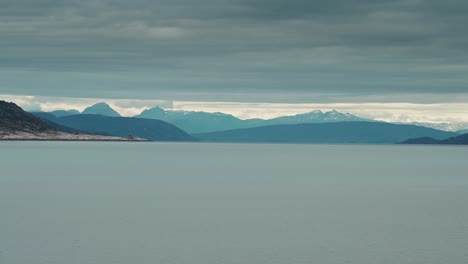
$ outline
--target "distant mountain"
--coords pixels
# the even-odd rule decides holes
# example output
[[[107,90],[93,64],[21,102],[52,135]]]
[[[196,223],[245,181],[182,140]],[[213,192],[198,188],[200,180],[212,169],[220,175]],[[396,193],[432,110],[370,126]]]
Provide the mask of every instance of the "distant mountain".
[[[144,110],[140,115],[134,116],[138,118],[157,119],[171,123],[190,133],[197,133],[211,131],[217,131],[229,129],[242,127],[242,120],[228,114],[220,113],[196,112],[192,111],[177,111],[165,110],[156,106],[155,108]]]
[[[464,129],[462,130],[458,130],[457,133],[462,134],[467,134],[468,133],[468,129]]]
[[[341,113],[335,110],[327,112],[323,112],[318,110],[307,113],[294,115],[295,116],[285,116],[272,119],[264,121],[265,125],[272,125],[289,124],[312,123],[322,123],[335,122],[356,121],[372,121],[370,120],[361,118],[351,114],[347,113]]]
[[[159,107],[155,107],[153,108],[144,110],[138,115],[133,117],[140,118],[154,119],[158,119],[162,120],[166,118],[166,112],[165,110]],[[168,112],[173,112],[171,111],[166,111]]]
[[[61,117],[64,116],[80,114],[81,113],[77,110],[74,109],[70,110],[57,110],[49,112],[47,112],[57,117]]]
[[[159,107],[155,107],[144,111],[135,117],[140,118],[157,119],[172,123],[190,133],[202,133],[229,130],[243,128],[249,128],[268,125],[287,124],[310,123],[324,123],[331,122],[354,121],[371,121],[349,114],[340,113],[334,110],[327,112],[316,111],[292,116],[285,116],[267,120],[261,119],[252,119],[242,120],[232,115],[221,113],[196,112],[192,111],[179,111],[165,110]]]
[[[303,143],[376,143],[380,144],[387,143],[391,144],[400,142],[408,138],[421,137],[432,137],[441,139],[457,135],[456,133],[437,130],[429,128],[410,125],[400,125],[388,123],[359,121],[357,122],[343,122],[325,123],[263,126],[261,127],[197,134],[192,135],[202,141],[219,142],[280,142]]]
[[[108,105],[109,104],[103,103],[98,103],[96,104],[91,106],[85,109],[82,113],[83,114],[89,114],[107,116],[114,117],[118,117],[122,116]]]
[[[163,121],[158,120],[124,117],[112,117],[97,115],[79,114],[81,115],[75,115],[51,118],[50,116],[40,115],[42,117],[64,126],[95,134],[108,135],[124,137],[130,136],[135,137],[142,138],[154,141],[193,141],[195,139],[182,130],[171,124]]]
[[[418,122],[412,122],[410,123],[402,123],[405,124],[410,124],[420,126],[428,127],[440,130],[449,131],[457,131],[465,129],[468,133],[468,123],[462,123],[458,122],[450,123],[438,123]]]
[[[453,137],[443,140],[440,141],[440,144],[460,144],[467,145],[468,143],[468,133],[466,134],[465,134]]]
[[[432,138],[428,137],[420,138],[414,138],[403,141],[402,144],[436,144],[457,145],[468,145],[468,133],[465,134],[448,138],[447,139],[439,140]]]

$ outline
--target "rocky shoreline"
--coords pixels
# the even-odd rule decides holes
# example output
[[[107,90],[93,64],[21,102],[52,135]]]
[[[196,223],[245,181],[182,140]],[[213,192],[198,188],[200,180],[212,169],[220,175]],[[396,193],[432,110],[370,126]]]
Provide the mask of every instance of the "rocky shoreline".
[[[47,131],[35,133],[30,132],[20,131],[12,132],[0,131],[0,141],[96,141],[135,142],[144,142],[149,140],[139,138],[129,137],[104,136],[102,135],[78,134],[74,134],[57,131]]]

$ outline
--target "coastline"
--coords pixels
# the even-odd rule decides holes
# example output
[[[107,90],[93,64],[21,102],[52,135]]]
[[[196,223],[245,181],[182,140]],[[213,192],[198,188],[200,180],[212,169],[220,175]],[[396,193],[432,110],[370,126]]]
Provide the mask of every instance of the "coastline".
[[[91,141],[114,142],[147,142],[150,140],[140,138],[128,137],[106,136],[101,135],[81,134],[74,134],[57,131],[50,131],[35,133],[24,131],[19,131],[11,133],[6,132],[2,133],[0,131],[0,141]]]
[[[0,138],[0,142],[5,141],[12,142],[16,141],[19,142],[24,141],[28,141],[35,142],[33,141],[48,142],[150,142],[152,141],[141,139],[143,140],[137,140],[117,139],[4,139]]]

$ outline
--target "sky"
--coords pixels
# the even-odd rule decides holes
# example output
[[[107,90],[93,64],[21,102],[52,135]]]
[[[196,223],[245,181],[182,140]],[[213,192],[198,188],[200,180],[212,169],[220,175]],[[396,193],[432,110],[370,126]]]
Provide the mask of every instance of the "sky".
[[[242,117],[265,117],[306,111],[312,108],[342,110],[388,120],[436,121],[468,121],[468,37],[466,33],[468,0],[329,0],[325,1],[303,0],[89,0],[76,1],[56,0],[0,0],[0,98],[13,98],[29,107],[38,106],[46,109],[67,108],[83,108],[86,104],[97,101],[108,101],[129,115],[144,108],[160,104],[167,108],[229,112]]]

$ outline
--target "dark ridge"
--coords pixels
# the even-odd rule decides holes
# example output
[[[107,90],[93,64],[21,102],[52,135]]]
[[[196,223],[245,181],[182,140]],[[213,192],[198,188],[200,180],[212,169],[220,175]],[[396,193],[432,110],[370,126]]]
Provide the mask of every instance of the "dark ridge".
[[[15,104],[3,101],[0,100],[0,129],[4,131],[13,131],[36,132],[41,132],[53,129],[46,122],[32,114],[24,111],[24,110]]]
[[[435,139],[430,137],[423,137],[419,138],[413,138],[403,141],[402,144],[439,144],[440,140]]]
[[[441,141],[441,144],[455,144],[468,145],[468,133],[458,136],[449,138]]]
[[[413,138],[403,141],[402,144],[433,144],[454,145],[468,145],[468,133],[466,134],[465,134],[441,140],[439,140],[432,138],[424,137],[426,138]]]

